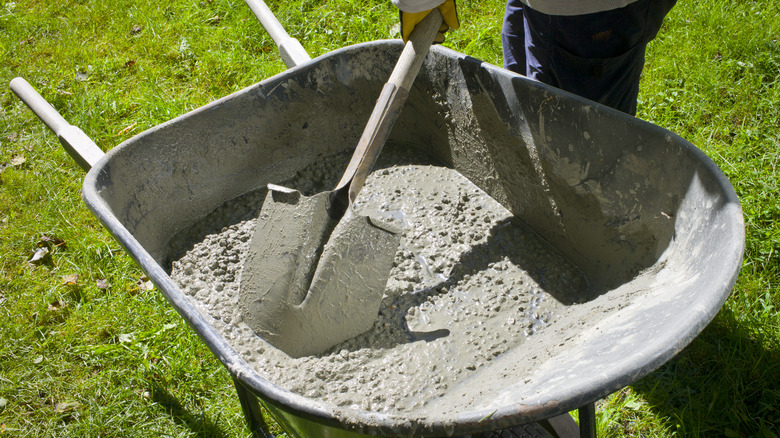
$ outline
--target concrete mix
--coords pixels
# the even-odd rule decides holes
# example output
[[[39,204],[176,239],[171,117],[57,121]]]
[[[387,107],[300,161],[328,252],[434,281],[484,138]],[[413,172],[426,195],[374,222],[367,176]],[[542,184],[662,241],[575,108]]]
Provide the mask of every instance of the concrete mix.
[[[343,408],[423,416],[482,405],[490,401],[490,389],[517,383],[545,356],[544,345],[560,346],[570,337],[567,327],[554,328],[563,313],[569,322],[588,317],[588,309],[577,310],[576,303],[584,302],[587,285],[583,275],[537,235],[512,218],[510,212],[458,173],[389,144],[359,197],[355,210],[381,218],[405,230],[401,248],[397,253],[378,318],[371,330],[343,343],[324,354],[293,359],[255,336],[242,320],[238,305],[241,270],[264,190],[231,201],[173,240],[172,276],[200,310],[248,362],[272,382],[291,391]],[[341,155],[323,158],[283,184],[311,194],[333,186],[350,157]],[[531,351],[524,348],[529,340],[538,338]]]

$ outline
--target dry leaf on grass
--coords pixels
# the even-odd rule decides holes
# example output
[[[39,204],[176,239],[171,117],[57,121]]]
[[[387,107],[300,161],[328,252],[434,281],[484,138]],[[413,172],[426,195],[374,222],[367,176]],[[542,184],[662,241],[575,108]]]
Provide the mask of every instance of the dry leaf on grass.
[[[66,242],[62,239],[45,235],[41,235],[33,254],[28,261],[30,263],[35,265],[47,263],[51,263],[51,253],[53,249],[63,247],[61,248],[66,248]]]
[[[150,291],[154,289],[154,285],[146,275],[144,275],[139,278],[137,282],[137,285],[141,291]]]
[[[64,240],[56,237],[52,237],[47,235],[41,235],[39,239],[39,245],[43,244],[44,245],[48,246],[61,247],[65,248],[67,246]]]
[[[40,264],[44,262],[49,253],[49,249],[45,247],[38,247],[34,252],[34,253],[28,261],[29,263],[34,264]]]
[[[11,166],[15,167],[19,167],[23,165],[26,161],[26,158],[22,155],[14,155],[11,159],[9,163]]]
[[[74,401],[70,401],[66,402],[60,402],[55,405],[55,412],[62,414],[65,413],[69,413],[81,407],[81,403]]]
[[[56,311],[63,308],[67,306],[67,303],[64,302],[60,300],[56,300],[50,304],[47,308],[47,310],[52,311]]]
[[[71,274],[63,277],[63,285],[77,285],[78,283],[78,274]]]

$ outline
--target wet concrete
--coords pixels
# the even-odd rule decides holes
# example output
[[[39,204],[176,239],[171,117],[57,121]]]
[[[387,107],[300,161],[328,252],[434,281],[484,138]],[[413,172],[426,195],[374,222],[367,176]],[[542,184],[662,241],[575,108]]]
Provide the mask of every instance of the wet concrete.
[[[490,373],[494,364],[502,370],[508,359],[518,366],[532,367],[550,351],[522,348],[531,339],[545,337],[545,344],[562,345],[570,335],[554,330],[562,314],[570,318],[576,303],[587,301],[587,283],[581,272],[535,234],[516,221],[508,211],[453,169],[429,164],[405,164],[408,158],[392,147],[382,166],[372,174],[355,205],[357,211],[368,212],[403,231],[403,241],[395,259],[379,313],[371,330],[338,345],[325,354],[294,359],[259,339],[246,325],[239,307],[238,285],[242,266],[255,223],[249,210],[264,195],[260,192],[224,206],[202,225],[215,231],[193,229],[191,237],[180,240],[193,248],[173,264],[172,276],[250,364],[274,383],[298,393],[342,407],[381,412],[413,412],[426,416],[429,410],[446,411],[456,406],[465,407],[476,400],[487,379],[499,386],[516,383],[518,373]],[[306,191],[316,191],[345,157],[335,156],[320,161],[284,184]],[[242,216],[246,219],[220,224],[229,216]],[[482,383],[472,388],[477,375]],[[577,318],[589,318],[579,311]],[[600,316],[591,311],[591,320]]]

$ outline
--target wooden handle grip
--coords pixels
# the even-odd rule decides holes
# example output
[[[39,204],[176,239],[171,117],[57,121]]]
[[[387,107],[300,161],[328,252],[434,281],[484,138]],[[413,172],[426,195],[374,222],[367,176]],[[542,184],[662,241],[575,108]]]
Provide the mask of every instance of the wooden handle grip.
[[[438,9],[434,9],[414,29],[377,101],[346,171],[334,191],[341,192],[349,184],[349,202],[353,201],[362,187],[368,174],[371,170],[377,157],[381,151],[404,104],[415,79],[443,21],[441,14]]]

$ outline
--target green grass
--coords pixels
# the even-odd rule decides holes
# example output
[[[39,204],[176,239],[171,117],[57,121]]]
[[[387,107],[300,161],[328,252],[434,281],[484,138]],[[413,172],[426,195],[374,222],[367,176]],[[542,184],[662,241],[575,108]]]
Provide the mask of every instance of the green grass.
[[[0,0],[0,213],[0,436],[248,436],[230,376],[158,292],[138,286],[142,272],[85,207],[79,195],[84,172],[73,163],[54,137],[6,87],[11,78],[23,75],[70,122],[80,127],[106,151],[135,134],[284,70],[273,43],[241,0],[153,1]],[[645,378],[598,403],[599,436],[741,436],[775,437],[780,434],[780,227],[780,206],[777,169],[780,151],[780,14],[774,0],[749,1],[691,0],[678,3],[649,49],[640,95],[638,116],[682,135],[707,153],[727,174],[743,204],[747,235],[745,261],[735,289],[720,313],[696,340],[674,359]],[[314,56],[357,42],[396,36],[397,13],[387,1],[268,2],[288,30]],[[503,0],[459,1],[462,29],[448,35],[447,46],[500,66],[500,22]],[[41,264],[27,262],[40,245],[51,250]]]

